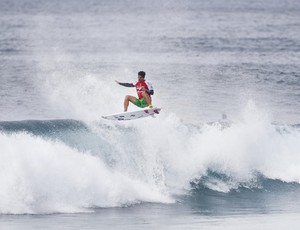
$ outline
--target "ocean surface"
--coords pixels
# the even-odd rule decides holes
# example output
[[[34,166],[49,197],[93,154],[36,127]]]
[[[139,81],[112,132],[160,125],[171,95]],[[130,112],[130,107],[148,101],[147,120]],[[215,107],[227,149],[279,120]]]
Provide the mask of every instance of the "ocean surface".
[[[0,229],[157,229],[299,229],[300,225],[300,0],[189,0],[185,1],[107,0],[52,0],[0,0]],[[139,70],[146,71],[146,78],[154,87],[153,106],[162,107],[162,113],[154,117],[124,122],[114,122],[103,120],[100,116],[122,112],[124,95],[136,95],[135,89],[120,86],[114,82],[136,82]],[[130,104],[129,111],[137,109]]]

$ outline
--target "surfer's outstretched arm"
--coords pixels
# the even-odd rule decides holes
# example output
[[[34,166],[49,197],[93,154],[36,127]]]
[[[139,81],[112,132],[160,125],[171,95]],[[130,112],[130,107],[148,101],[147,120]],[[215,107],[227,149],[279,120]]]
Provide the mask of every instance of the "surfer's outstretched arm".
[[[117,81],[115,82],[118,83],[120,85],[127,87],[134,87],[136,86],[132,83],[121,83]]]

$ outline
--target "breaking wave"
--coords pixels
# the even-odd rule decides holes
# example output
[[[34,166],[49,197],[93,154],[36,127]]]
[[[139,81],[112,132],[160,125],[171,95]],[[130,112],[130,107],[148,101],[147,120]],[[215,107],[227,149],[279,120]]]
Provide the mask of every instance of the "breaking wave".
[[[300,132],[299,125],[284,125],[272,124],[267,117],[250,103],[239,120],[232,122],[225,120],[196,125],[185,124],[174,114],[162,114],[159,118],[119,123],[100,121],[87,123],[77,120],[41,120],[0,122],[0,152],[1,156],[0,169],[0,213],[47,213],[92,211],[96,207],[121,207],[146,202],[169,203],[184,199],[181,197],[198,197],[204,194],[222,196],[227,195],[236,199],[241,194],[268,192],[299,191],[300,175]],[[203,204],[203,200],[196,199],[198,204]]]

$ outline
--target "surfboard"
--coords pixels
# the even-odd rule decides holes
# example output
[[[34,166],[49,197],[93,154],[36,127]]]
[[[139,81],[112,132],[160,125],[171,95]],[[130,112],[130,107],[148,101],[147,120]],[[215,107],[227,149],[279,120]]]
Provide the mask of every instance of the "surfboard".
[[[148,117],[150,116],[154,117],[154,115],[160,114],[161,108],[146,108],[146,109],[130,112],[126,112],[118,114],[103,116],[102,117],[102,118],[110,120],[116,120],[120,121],[127,120],[131,120]]]

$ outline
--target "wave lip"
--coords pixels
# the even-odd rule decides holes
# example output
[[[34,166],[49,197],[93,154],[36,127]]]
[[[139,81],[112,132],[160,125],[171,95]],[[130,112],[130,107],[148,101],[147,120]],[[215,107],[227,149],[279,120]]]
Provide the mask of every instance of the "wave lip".
[[[62,119],[60,120],[35,120],[13,121],[1,121],[0,124],[0,131],[6,132],[7,133],[26,132],[31,133],[35,135],[40,135],[42,136],[46,134],[52,134],[57,132],[66,131],[87,130],[88,130],[88,127],[82,122],[75,120],[68,120]]]
[[[184,197],[184,202],[190,206],[206,214],[212,213],[215,214],[224,214],[228,215],[256,213],[276,213],[284,211],[293,212],[300,212],[300,184],[295,182],[287,182],[277,179],[273,179],[267,178],[260,173],[256,173],[252,180],[247,182],[238,182],[224,174],[208,170],[207,175],[206,175],[191,182],[191,190],[188,196]]]
[[[223,173],[219,173],[215,171],[208,169],[206,174],[197,179],[191,180],[191,191],[194,193],[200,193],[204,191],[204,190],[209,191],[219,192],[226,193],[233,193],[231,194],[237,193],[250,192],[282,193],[287,192],[300,191],[300,184],[296,182],[289,182],[283,181],[279,179],[271,179],[266,177],[258,172],[254,172],[251,177],[249,181],[237,181],[236,178],[233,178]]]

